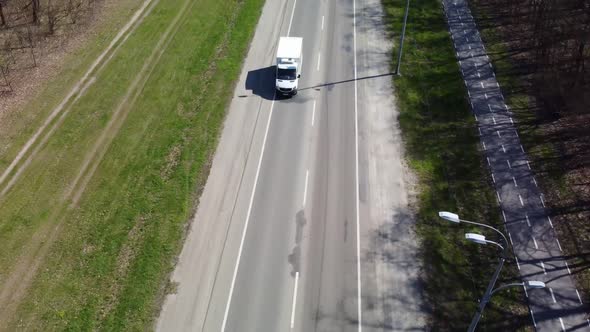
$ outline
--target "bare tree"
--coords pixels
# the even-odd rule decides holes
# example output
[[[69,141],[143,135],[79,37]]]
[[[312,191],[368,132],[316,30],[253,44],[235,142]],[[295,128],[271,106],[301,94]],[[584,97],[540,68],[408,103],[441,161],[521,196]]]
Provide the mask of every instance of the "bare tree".
[[[6,4],[7,0],[0,0],[0,26],[6,26],[7,24],[4,12],[4,8]]]
[[[8,91],[12,92],[13,90],[8,77],[8,65],[6,60],[5,57],[0,55],[0,73],[2,76],[4,82],[5,83],[1,85],[4,86],[8,88]]]
[[[33,23],[38,24],[39,24],[39,14],[40,4],[40,0],[31,0],[32,13],[33,19]]]

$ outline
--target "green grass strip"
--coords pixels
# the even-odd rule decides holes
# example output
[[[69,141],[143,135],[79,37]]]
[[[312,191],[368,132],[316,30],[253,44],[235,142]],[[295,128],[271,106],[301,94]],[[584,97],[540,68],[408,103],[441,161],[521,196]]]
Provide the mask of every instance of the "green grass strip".
[[[36,330],[143,330],[151,328],[175,255],[179,252],[184,229],[196,197],[205,181],[229,101],[264,1],[260,0],[227,1],[194,0],[183,18],[176,34],[152,70],[129,114],[88,184],[77,208],[59,216],[63,226],[60,236],[52,248],[9,327]],[[71,114],[26,172],[27,176],[8,194],[0,214],[12,222],[0,222],[0,238],[8,251],[0,255],[0,265],[13,266],[11,255],[17,255],[32,233],[46,225],[58,222],[49,218],[68,183],[80,166],[84,153],[93,143],[112,115],[113,108],[122,100],[127,88],[148,57],[153,47],[181,6],[182,0],[167,0],[160,2],[153,12],[130,38]]]
[[[410,167],[418,175],[417,226],[423,260],[422,274],[425,293],[425,305],[430,312],[429,323],[432,329],[438,331],[458,331],[466,329],[497,263],[498,254],[494,249],[464,242],[464,233],[471,231],[486,233],[480,229],[451,224],[438,218],[438,211],[444,210],[456,212],[464,218],[503,227],[499,217],[500,213],[479,145],[475,121],[468,104],[465,90],[445,20],[441,2],[436,0],[411,1],[409,17],[401,69],[402,76],[393,78],[400,113],[399,120],[406,149],[406,155]],[[479,326],[479,330],[517,330],[530,323],[526,307],[522,305],[523,293],[519,290],[509,290],[495,296]],[[406,1],[400,0],[382,0],[391,37],[398,46]],[[501,283],[517,275],[513,262],[503,270]],[[392,58],[392,67],[396,68],[397,46]],[[485,234],[492,238],[494,234]]]

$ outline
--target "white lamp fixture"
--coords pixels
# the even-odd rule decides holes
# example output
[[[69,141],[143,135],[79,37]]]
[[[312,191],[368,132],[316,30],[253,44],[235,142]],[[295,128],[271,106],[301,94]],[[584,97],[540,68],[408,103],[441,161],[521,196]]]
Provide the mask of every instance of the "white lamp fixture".
[[[441,218],[455,223],[459,223],[460,221],[459,216],[456,214],[451,212],[445,211],[440,211],[439,213],[439,217],[441,217]]]
[[[472,242],[474,242],[480,244],[487,244],[486,238],[483,235],[474,233],[466,233],[465,236],[466,239]]]
[[[532,280],[534,281],[526,281],[525,284],[527,287],[532,288],[545,288],[546,286],[546,284],[544,282],[540,281],[536,281]]]

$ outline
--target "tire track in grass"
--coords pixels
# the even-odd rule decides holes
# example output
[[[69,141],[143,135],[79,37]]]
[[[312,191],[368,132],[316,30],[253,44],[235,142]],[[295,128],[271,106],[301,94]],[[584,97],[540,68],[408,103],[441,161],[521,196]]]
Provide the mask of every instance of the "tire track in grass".
[[[114,113],[90,152],[86,155],[81,168],[71,185],[64,195],[64,200],[71,199],[70,207],[75,207],[78,203],[81,196],[112,141],[116,136],[127,116],[143,90],[157,64],[176,34],[181,25],[180,23],[194,3],[194,0],[185,0],[182,7],[160,39],[133,82],[128,89],[126,94]]]
[[[124,27],[118,33],[107,47],[92,64],[83,76],[70,91],[58,106],[54,108],[48,117],[41,126],[22,148],[10,164],[0,176],[0,186],[12,175],[9,181],[0,193],[0,198],[2,198],[14,184],[23,172],[29,165],[34,157],[55,131],[62,123],[74,104],[84,95],[86,91],[95,81],[95,76],[101,72],[112,59],[120,48],[141,23],[147,15],[149,15],[159,0],[144,0],[143,4],[134,14]],[[16,168],[32,147],[34,148],[25,161],[17,168]],[[36,144],[39,138],[45,131],[46,133],[38,144]],[[51,125],[47,133],[46,128]],[[55,123],[54,121],[59,116]]]
[[[185,0],[181,8],[160,39],[140,71],[128,89],[125,96],[118,106],[99,138],[86,156],[81,168],[62,198],[62,203],[71,200],[69,206],[60,205],[54,209],[47,223],[34,234],[28,246],[32,248],[18,260],[19,262],[10,274],[0,291],[0,303],[4,304],[0,307],[0,329],[7,323],[13,315],[31,283],[39,267],[61,230],[65,213],[77,204],[86,186],[103,157],[112,141],[117,134],[161,57],[166,50],[180,26],[183,19],[194,3],[194,0]]]

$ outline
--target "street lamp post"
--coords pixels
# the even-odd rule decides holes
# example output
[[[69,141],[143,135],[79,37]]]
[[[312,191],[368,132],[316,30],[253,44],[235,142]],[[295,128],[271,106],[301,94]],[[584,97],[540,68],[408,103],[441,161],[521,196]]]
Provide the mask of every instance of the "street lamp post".
[[[398,54],[398,58],[396,71],[396,75],[401,75],[400,71],[402,54],[406,28],[408,15],[409,11],[410,0],[407,0],[406,5],[402,30],[402,33],[400,39],[400,46]]]
[[[468,331],[471,332],[475,331],[476,326],[481,318],[483,311],[488,302],[491,297],[495,285],[502,269],[505,261],[506,257],[505,253],[508,247],[506,242],[502,254],[493,276],[489,283],[485,293],[482,299],[476,312],[473,317],[469,327]]]
[[[484,227],[492,230],[499,234],[502,237],[504,244],[503,246],[497,242],[486,240],[485,236],[474,233],[467,233],[465,236],[467,240],[480,244],[493,244],[502,249],[502,254],[493,276],[489,283],[485,293],[471,322],[468,331],[470,332],[474,331],[482,315],[484,309],[491,297],[496,291],[512,286],[520,285],[524,286],[526,285],[532,288],[541,288],[545,287],[545,284],[539,281],[531,281],[523,283],[511,284],[502,286],[494,290],[495,285],[502,269],[507,256],[508,244],[507,239],[503,233],[494,227],[484,224],[460,219],[458,215],[450,212],[439,212],[439,217],[446,220],[456,223],[465,223]]]

